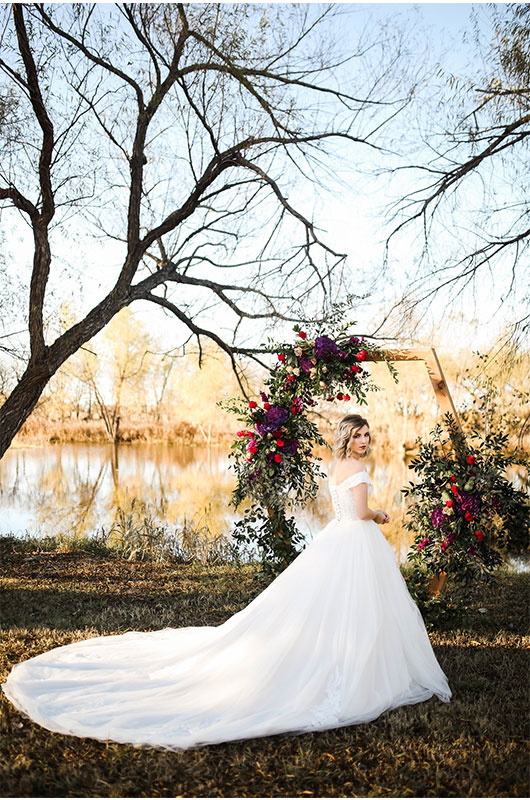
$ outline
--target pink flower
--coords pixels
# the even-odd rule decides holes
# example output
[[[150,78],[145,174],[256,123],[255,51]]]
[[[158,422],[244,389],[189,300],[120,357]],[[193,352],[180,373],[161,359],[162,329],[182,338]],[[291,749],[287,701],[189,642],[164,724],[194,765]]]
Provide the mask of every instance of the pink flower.
[[[427,542],[428,543],[430,540],[429,536],[425,538],[423,538],[417,546],[417,550],[423,550]]]

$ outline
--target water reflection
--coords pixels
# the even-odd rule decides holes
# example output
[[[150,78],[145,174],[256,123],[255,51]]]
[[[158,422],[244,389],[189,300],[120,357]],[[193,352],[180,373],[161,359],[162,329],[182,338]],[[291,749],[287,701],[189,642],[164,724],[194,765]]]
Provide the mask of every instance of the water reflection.
[[[73,534],[90,535],[103,527],[106,531],[116,523],[120,508],[135,515],[139,522],[146,514],[157,524],[172,528],[179,527],[187,520],[198,526],[207,526],[213,535],[226,534],[239,516],[228,503],[236,481],[229,468],[228,449],[197,446],[153,444],[116,445],[108,444],[61,444],[32,448],[11,448],[0,462],[0,534],[29,532],[40,535]],[[394,457],[391,461],[366,461],[374,488],[370,501],[371,507],[386,509],[392,521],[381,528],[403,563],[413,536],[404,528],[405,500],[399,490],[415,477],[406,463]],[[298,524],[309,542],[333,516],[327,481],[322,480],[318,498],[297,514]],[[322,451],[323,468],[330,457],[328,451]]]

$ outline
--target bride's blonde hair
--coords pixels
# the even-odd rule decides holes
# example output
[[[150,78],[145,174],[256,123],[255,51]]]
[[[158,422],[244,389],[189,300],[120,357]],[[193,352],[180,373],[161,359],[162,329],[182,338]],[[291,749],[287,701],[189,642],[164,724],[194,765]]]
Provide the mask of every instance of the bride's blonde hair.
[[[348,414],[341,419],[336,429],[333,450],[333,456],[337,459],[343,459],[349,457],[349,446],[351,438],[355,432],[364,426],[368,426],[368,421],[359,414]],[[360,457],[365,459],[371,452],[371,435],[369,432],[370,442],[367,446],[365,451]]]

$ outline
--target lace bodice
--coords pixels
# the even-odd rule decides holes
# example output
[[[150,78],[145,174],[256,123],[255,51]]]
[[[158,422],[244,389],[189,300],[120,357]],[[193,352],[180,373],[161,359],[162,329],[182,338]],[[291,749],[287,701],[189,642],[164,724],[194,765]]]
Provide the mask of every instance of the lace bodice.
[[[366,469],[350,476],[346,479],[336,485],[328,484],[335,514],[337,520],[350,519],[359,520],[356,510],[354,496],[350,490],[352,487],[364,482],[368,484],[368,497],[372,490],[372,485]]]

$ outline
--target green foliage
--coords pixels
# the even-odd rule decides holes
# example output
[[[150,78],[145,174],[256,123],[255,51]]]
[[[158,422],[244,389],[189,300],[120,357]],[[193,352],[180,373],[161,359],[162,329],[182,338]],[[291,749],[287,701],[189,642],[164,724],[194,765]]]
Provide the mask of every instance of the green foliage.
[[[439,423],[430,434],[430,441],[425,443],[418,439],[419,455],[409,465],[422,479],[402,489],[402,493],[413,500],[407,512],[407,528],[415,533],[414,545],[408,556],[409,561],[431,573],[447,572],[453,579],[467,583],[479,579],[487,579],[497,565],[502,563],[502,551],[523,552],[529,543],[530,499],[525,491],[515,488],[504,476],[508,465],[517,464],[528,468],[528,460],[505,452],[508,437],[494,429],[485,434],[474,432],[468,436],[473,443],[469,446],[451,414],[447,413],[443,419],[450,439],[444,439],[444,427]],[[448,445],[454,448],[448,455]]]

